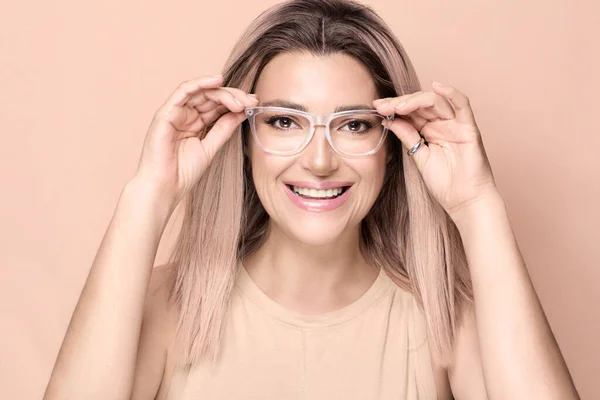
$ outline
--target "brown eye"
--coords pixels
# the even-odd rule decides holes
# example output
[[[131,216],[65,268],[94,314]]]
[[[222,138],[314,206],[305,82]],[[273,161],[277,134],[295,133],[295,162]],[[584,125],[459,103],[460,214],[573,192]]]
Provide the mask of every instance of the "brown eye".
[[[296,124],[291,118],[283,116],[274,116],[276,117],[272,117],[265,121],[265,123],[279,129],[289,129],[297,127]]]
[[[289,128],[291,126],[292,122],[289,118],[284,118],[286,117],[279,119],[280,125],[281,125],[286,128]]]
[[[348,124],[348,125],[351,131],[357,131],[360,127],[362,123],[363,122],[357,121],[353,121]]]
[[[369,130],[374,126],[371,122],[362,120],[353,120],[346,123],[345,127],[349,128],[347,130],[354,133],[362,133]]]

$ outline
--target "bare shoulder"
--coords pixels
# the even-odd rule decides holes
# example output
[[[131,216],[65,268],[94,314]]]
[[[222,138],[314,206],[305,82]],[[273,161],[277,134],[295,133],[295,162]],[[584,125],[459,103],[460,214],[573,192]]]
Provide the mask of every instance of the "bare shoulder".
[[[133,391],[131,400],[144,399],[166,398],[166,394],[171,372],[168,363],[168,349],[175,332],[177,317],[177,310],[170,300],[169,295],[173,277],[171,267],[165,264],[154,268],[151,277],[145,301],[139,342]]]

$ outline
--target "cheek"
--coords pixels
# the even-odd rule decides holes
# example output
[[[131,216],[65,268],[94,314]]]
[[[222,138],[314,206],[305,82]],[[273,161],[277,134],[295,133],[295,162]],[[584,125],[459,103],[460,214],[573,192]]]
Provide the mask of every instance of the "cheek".
[[[255,187],[259,194],[263,192],[264,183],[267,179],[268,173],[268,167],[265,163],[264,157],[260,154],[261,150],[256,144],[251,141],[249,144],[249,155],[253,178]]]
[[[370,189],[380,189],[384,181],[386,170],[386,156],[384,152],[381,152],[369,158],[363,160],[359,160],[355,163],[354,168],[361,176],[361,181]]]
[[[260,146],[252,139],[248,143],[249,146],[248,150],[252,172],[253,181],[258,194],[262,201],[268,201],[269,196],[272,194],[277,179],[285,169],[289,167],[289,161],[283,158],[265,153]]]
[[[246,154],[248,157],[250,162],[254,184],[259,191],[259,186],[262,181],[261,177],[265,174],[264,173],[265,168],[264,161],[262,155],[262,150],[255,141],[254,137],[250,134],[248,134],[247,141],[247,145]]]

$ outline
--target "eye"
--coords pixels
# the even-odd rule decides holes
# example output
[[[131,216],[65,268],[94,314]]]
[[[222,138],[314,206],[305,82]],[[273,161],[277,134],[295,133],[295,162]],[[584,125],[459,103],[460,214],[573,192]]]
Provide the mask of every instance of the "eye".
[[[290,129],[299,127],[292,119],[291,117],[287,116],[275,116],[266,120],[265,123],[279,129]]]
[[[348,122],[343,126],[346,127],[347,125],[349,131],[353,133],[362,133],[372,128],[374,126],[371,122],[363,120],[352,120]],[[361,130],[361,126],[362,124],[363,128]]]

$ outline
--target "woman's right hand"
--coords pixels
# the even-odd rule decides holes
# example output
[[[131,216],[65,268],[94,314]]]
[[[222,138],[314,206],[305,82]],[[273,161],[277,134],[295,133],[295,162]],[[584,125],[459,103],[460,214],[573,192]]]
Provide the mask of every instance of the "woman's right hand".
[[[175,207],[188,191],[197,183],[217,152],[232,135],[235,130],[245,119],[244,108],[257,105],[259,101],[238,88],[219,87],[223,79],[222,75],[215,77],[203,77],[181,83],[162,106],[156,111],[147,133],[138,167],[133,180],[147,185],[163,197],[172,201],[171,208]],[[202,129],[217,120],[204,139],[200,140],[199,135]]]

